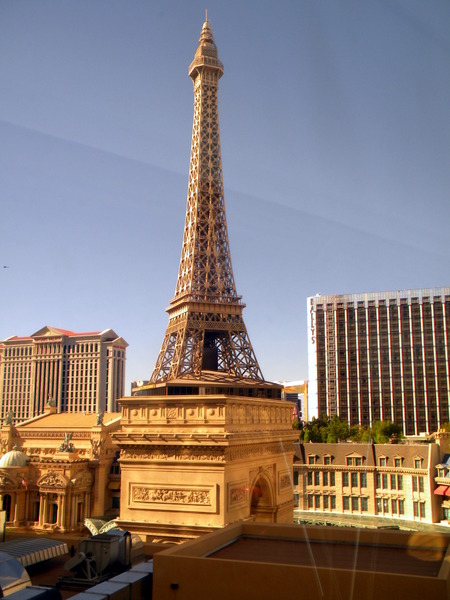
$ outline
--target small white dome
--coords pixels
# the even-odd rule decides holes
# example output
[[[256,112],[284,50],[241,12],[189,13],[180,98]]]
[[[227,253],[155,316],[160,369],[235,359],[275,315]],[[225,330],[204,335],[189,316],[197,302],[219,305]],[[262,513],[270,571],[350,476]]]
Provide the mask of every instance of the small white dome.
[[[14,446],[13,450],[6,453],[0,458],[0,468],[11,467],[22,467],[26,466],[28,460],[28,456],[23,452],[17,449],[17,446]]]

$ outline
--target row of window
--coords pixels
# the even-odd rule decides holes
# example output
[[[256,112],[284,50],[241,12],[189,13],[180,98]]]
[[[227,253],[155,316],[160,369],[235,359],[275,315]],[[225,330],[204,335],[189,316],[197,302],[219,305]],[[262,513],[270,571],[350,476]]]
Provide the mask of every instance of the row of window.
[[[376,473],[376,488],[386,490],[404,490],[403,475],[398,474]],[[336,486],[335,471],[326,472],[328,471],[307,471],[307,485],[322,486]],[[367,487],[367,472],[342,472],[342,487],[363,488]],[[424,493],[424,477],[420,476],[412,476],[412,488],[413,492],[417,492]]]
[[[346,459],[346,466],[362,466],[365,461],[365,457],[353,456],[347,456]],[[397,468],[401,468],[403,464],[404,458],[402,457],[393,457],[393,467]],[[378,458],[378,465],[381,467],[387,467],[390,459],[384,456]],[[319,464],[319,457],[316,455],[308,455],[308,464],[312,465]],[[423,458],[414,458],[414,468],[418,469],[422,468]],[[323,465],[330,465],[333,457],[329,455],[325,455],[323,458]]]
[[[309,494],[307,497],[307,501],[308,509],[321,509],[321,503],[323,503],[323,508],[332,510],[336,509],[336,495],[331,495]]]
[[[377,497],[375,501],[376,503],[376,513],[382,515],[404,516],[405,512],[405,501],[401,498],[383,498]],[[336,510],[336,495],[307,494],[307,505],[308,509],[313,509]],[[368,508],[369,498],[364,496],[349,496],[347,495],[342,497],[342,507],[343,511],[361,512],[368,512]],[[413,501],[413,511],[414,517],[422,519],[426,518],[426,506],[425,502]]]
[[[377,472],[376,481],[376,485],[377,489],[403,490],[403,475],[397,475],[393,474],[389,475],[385,473],[381,474]]]

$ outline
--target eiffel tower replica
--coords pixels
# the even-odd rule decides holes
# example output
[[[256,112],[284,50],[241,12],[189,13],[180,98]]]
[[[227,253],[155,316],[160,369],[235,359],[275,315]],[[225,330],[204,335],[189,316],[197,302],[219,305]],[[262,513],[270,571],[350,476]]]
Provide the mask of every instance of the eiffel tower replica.
[[[231,261],[224,199],[218,109],[218,86],[223,70],[208,20],[203,25],[196,55],[188,70],[194,85],[194,114],[187,205],[180,264],[174,297],[168,309],[169,322],[159,355],[149,385],[134,391],[140,395],[167,385],[170,389],[186,387],[186,381],[215,383],[221,386],[250,386],[260,396],[280,397],[280,387],[265,382],[252,347],[242,316],[245,305],[236,290]]]
[[[169,322],[150,382],[132,388],[132,397],[122,399],[121,430],[114,435],[121,450],[121,509],[119,525],[152,540],[167,539],[182,541],[243,518],[251,517],[270,521],[293,522],[292,468],[293,450],[292,411],[289,404],[281,400],[281,386],[264,380],[251,344],[242,316],[245,305],[237,293],[231,263],[224,199],[218,113],[218,86],[223,70],[209,22],[206,18],[189,74],[194,84],[194,116],[186,215],[180,263],[175,293],[168,308]]]

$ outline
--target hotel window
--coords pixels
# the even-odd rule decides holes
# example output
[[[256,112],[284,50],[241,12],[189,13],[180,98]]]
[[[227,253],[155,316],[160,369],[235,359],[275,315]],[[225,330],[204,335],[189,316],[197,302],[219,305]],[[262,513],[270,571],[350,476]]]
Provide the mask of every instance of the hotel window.
[[[397,484],[396,475],[391,474],[390,476],[391,488],[392,489],[394,490],[397,489]]]
[[[330,473],[330,486],[335,486],[335,472],[333,471],[331,472]]]
[[[354,472],[355,473],[351,473],[351,483],[352,487],[358,487],[358,473]]]
[[[361,511],[363,512],[367,512],[368,510],[368,498],[366,497],[362,497],[361,500]]]
[[[413,509],[414,517],[417,518],[419,517],[419,503],[416,501],[414,501],[413,504]]]
[[[320,485],[320,473],[319,471],[315,471],[314,474],[314,485],[316,486]]]
[[[396,499],[392,499],[391,503],[392,513],[394,514],[398,514],[398,500]]]
[[[308,471],[307,474],[307,485],[312,485],[313,477],[313,475],[311,471]]]
[[[414,462],[415,468],[418,469],[422,468],[422,459],[415,459]]]
[[[348,487],[349,485],[349,473],[347,472],[343,472],[342,475],[342,484],[344,487]]]
[[[346,462],[347,466],[361,466],[362,464],[362,458],[360,457],[356,457],[352,456],[354,457],[348,457],[346,458]]]
[[[352,497],[352,511],[357,511],[359,507],[359,501],[358,497]]]
[[[376,510],[378,514],[382,512],[382,502],[381,498],[376,497]]]
[[[350,497],[348,496],[343,496],[343,510],[349,510],[350,506]]]
[[[402,515],[404,514],[404,500],[399,498],[398,503],[399,514]]]
[[[361,472],[363,473],[360,473],[360,486],[363,487],[367,487],[367,475],[365,472]]]
[[[397,478],[397,489],[399,490],[403,490],[403,475],[398,475]]]
[[[331,457],[329,456],[324,456],[323,462],[324,460],[324,465],[328,465],[331,464]]]
[[[401,458],[395,458],[394,461],[394,466],[397,468],[401,467]]]
[[[386,458],[384,457],[380,457],[379,460],[379,466],[381,467],[385,467],[386,465]]]
[[[383,475],[382,473],[382,488],[384,489],[388,489],[388,475],[384,473]]]
[[[316,457],[314,455],[310,455],[309,457],[308,455],[308,464],[312,465],[315,464],[316,460]]]
[[[336,509],[336,496],[334,495],[330,495],[330,503],[331,509]]]
[[[420,518],[425,518],[426,515],[425,510],[425,504],[426,503],[422,502],[420,503],[419,504],[419,510]]]
[[[309,494],[307,498],[308,505],[308,509],[312,509],[313,507],[313,495]]]
[[[321,496],[317,494],[315,495],[314,496],[314,507],[315,509],[320,508],[321,502],[320,503]]]
[[[329,496],[325,495],[323,497],[323,507],[324,509],[328,509],[329,507]]]
[[[413,491],[416,492],[424,493],[424,478],[422,477],[413,476],[412,479],[412,483]]]
[[[389,500],[387,498],[383,498],[383,511],[384,513],[388,513],[389,511]]]
[[[328,486],[328,472],[323,472],[323,484],[324,486]]]

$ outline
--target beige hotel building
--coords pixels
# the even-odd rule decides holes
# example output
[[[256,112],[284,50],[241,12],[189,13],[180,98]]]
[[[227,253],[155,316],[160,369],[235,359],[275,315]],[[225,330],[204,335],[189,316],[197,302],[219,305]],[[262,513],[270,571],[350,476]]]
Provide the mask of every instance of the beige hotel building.
[[[437,431],[444,423],[449,421],[450,355],[450,287],[442,288],[326,296],[317,295],[308,298],[308,383],[309,417],[327,415],[331,417],[336,414],[351,424],[371,425],[374,421],[391,420],[401,425],[406,436]]]
[[[124,395],[124,377],[127,343],[111,329],[100,332],[90,332],[80,333],[46,326],[28,337],[13,336],[0,342],[0,417],[2,425],[7,421],[16,424],[42,414],[46,405],[55,406],[58,412],[77,412],[90,413],[103,411],[109,413],[118,412],[117,399]]]

